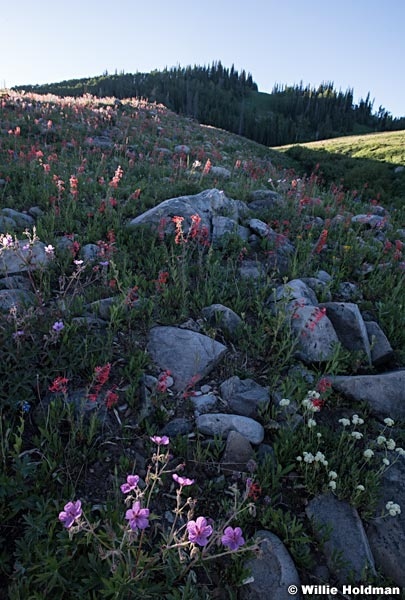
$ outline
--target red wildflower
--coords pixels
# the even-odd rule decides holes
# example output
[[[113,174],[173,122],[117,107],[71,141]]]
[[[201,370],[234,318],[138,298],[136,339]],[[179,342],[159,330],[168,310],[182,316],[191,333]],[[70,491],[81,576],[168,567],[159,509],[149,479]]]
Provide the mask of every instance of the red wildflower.
[[[322,230],[322,231],[315,248],[314,251],[315,253],[319,254],[322,250],[326,244],[327,239],[328,235],[328,231],[329,230],[326,229]]]
[[[253,482],[250,486],[249,488],[248,497],[253,499],[253,501],[257,501],[259,498],[262,492],[262,490],[259,484],[255,482]]]
[[[107,382],[109,377],[111,368],[111,364],[107,363],[106,365],[102,366],[96,366],[94,372],[95,370],[95,375],[96,381],[98,384],[103,385]]]
[[[59,393],[67,393],[67,384],[69,380],[69,379],[60,376],[55,378],[51,386],[48,387],[49,391]]]
[[[105,397],[105,401],[107,409],[109,409],[116,404],[117,404],[119,397],[117,393],[115,392],[116,386],[114,386],[114,387],[107,391]]]

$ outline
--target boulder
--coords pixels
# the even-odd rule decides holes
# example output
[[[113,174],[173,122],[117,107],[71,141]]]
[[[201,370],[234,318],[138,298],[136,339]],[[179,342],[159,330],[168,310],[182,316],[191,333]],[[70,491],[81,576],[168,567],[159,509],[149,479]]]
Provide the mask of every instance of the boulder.
[[[346,584],[352,579],[357,582],[367,580],[367,572],[375,576],[376,574],[374,560],[363,526],[357,511],[346,502],[340,501],[331,493],[326,493],[313,498],[309,503],[305,512],[312,522],[315,535],[322,544],[323,551],[327,560],[328,567],[337,578],[340,584]]]
[[[194,331],[170,326],[157,326],[150,330],[147,350],[156,364],[163,370],[170,370],[174,380],[174,389],[178,391],[183,390],[208,374],[219,362],[223,357],[227,350],[225,346],[209,337]]]
[[[260,385],[251,379],[241,380],[238,376],[233,376],[222,383],[220,389],[222,397],[228,404],[233,412],[248,417],[257,417],[260,407],[266,407],[269,403],[269,390]]]
[[[222,413],[210,413],[199,416],[196,421],[197,428],[202,434],[214,436],[219,435],[226,438],[230,431],[237,431],[246,438],[253,444],[258,445],[264,440],[264,429],[258,422],[250,418],[238,415]]]

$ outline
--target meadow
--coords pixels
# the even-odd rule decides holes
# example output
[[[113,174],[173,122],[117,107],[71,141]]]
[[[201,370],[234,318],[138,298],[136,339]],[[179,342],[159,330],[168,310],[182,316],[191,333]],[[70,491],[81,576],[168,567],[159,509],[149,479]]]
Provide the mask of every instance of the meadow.
[[[164,106],[137,99],[60,98],[7,91],[0,96],[0,414],[0,598],[21,599],[238,598],[249,578],[246,560],[258,551],[256,531],[264,528],[278,535],[291,555],[302,582],[318,582],[316,568],[322,553],[304,509],[311,498],[327,490],[354,506],[365,523],[375,518],[381,490],[381,460],[364,454],[387,429],[387,424],[371,415],[367,404],[350,401],[331,387],[329,377],[379,372],[362,357],[339,346],[330,361],[302,365],[296,354],[296,342],[285,314],[271,311],[265,300],[281,283],[325,271],[331,276],[324,293],[334,296],[343,282],[352,282],[360,292],[356,303],[379,323],[392,347],[391,370],[405,367],[404,286],[405,201],[402,192],[403,173],[388,175],[397,187],[393,198],[371,179],[375,162],[391,158],[366,154],[367,176],[356,190],[342,180],[341,171],[322,163],[312,171],[298,153],[281,152],[170,112]],[[265,260],[273,250],[264,239],[253,246],[232,233],[219,248],[189,229],[169,235],[148,229],[130,230],[128,222],[167,199],[217,188],[228,197],[249,203],[255,190],[274,191],[280,200],[260,218],[295,247],[286,273],[270,270],[262,287],[237,275],[248,259]],[[165,425],[177,417],[194,424],[193,402],[205,386],[218,397],[220,384],[231,376],[253,379],[269,389],[272,401],[259,412],[267,454],[256,452],[245,472],[229,473],[220,468],[226,440],[196,431],[167,435]],[[146,351],[149,330],[156,325],[176,326],[190,321],[199,322],[204,334],[228,346],[226,357],[206,379],[193,381],[182,393],[173,391],[170,373],[160,371]],[[203,308],[214,303],[225,305],[241,317],[242,326],[232,340],[224,329],[201,318]],[[350,221],[353,215],[373,214],[382,203],[390,225],[382,234]],[[363,420],[361,439],[346,443],[339,420],[356,414]],[[329,464],[311,466],[296,458],[322,450]],[[20,259],[9,273],[3,259],[12,250]],[[307,401],[317,393],[317,428]],[[404,429],[395,422],[396,446],[404,446]],[[34,249],[42,241],[45,260],[36,265]],[[404,156],[394,153],[391,160],[404,164]],[[9,296],[16,287],[23,293]]]

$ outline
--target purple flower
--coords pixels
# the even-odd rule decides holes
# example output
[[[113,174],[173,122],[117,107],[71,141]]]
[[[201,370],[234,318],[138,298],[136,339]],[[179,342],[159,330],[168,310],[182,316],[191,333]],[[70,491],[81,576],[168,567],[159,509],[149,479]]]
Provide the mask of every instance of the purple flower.
[[[168,445],[170,441],[168,436],[165,435],[161,437],[160,436],[156,436],[150,437],[150,440],[158,445]]]
[[[188,537],[189,541],[197,544],[201,546],[207,545],[208,541],[208,537],[212,534],[213,530],[212,526],[208,525],[206,518],[202,517],[198,517],[195,521],[193,520],[189,521],[187,525]]]
[[[79,519],[82,514],[81,501],[77,500],[72,502],[67,503],[64,507],[64,511],[60,512],[58,518],[63,524],[65,528],[70,528],[73,524],[75,520]]]
[[[53,324],[52,328],[54,331],[59,332],[63,330],[64,329],[64,325],[63,321],[57,321]]]
[[[180,476],[176,474],[176,473],[172,475],[173,480],[177,482],[180,486],[189,486],[193,484],[195,480]]]
[[[221,539],[223,545],[227,546],[231,550],[236,550],[240,547],[246,543],[243,537],[241,528],[239,527],[233,528],[229,526],[225,528],[224,533]]]
[[[127,510],[125,517],[129,522],[130,527],[134,532],[138,529],[142,530],[148,527],[149,525],[148,519],[150,510],[147,508],[142,509],[138,500],[133,504],[132,509]]]
[[[127,478],[127,483],[124,484],[120,486],[122,493],[126,494],[133,490],[137,487],[139,480],[139,476],[135,475],[128,475]]]

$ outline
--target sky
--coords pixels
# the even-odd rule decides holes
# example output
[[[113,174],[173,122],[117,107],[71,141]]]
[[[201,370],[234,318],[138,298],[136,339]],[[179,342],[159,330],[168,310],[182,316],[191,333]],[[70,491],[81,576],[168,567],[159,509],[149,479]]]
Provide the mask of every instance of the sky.
[[[251,73],[260,91],[270,92],[275,84],[309,84],[314,88],[325,81],[333,81],[336,90],[353,88],[355,103],[369,94],[376,112],[381,105],[395,117],[405,116],[405,80],[404,73],[405,51],[405,0],[201,0],[197,1],[158,0],[3,0],[0,13],[0,88],[26,84],[46,83],[124,71],[125,73],[148,72],[174,66],[207,65],[220,60],[225,67],[231,67]]]

